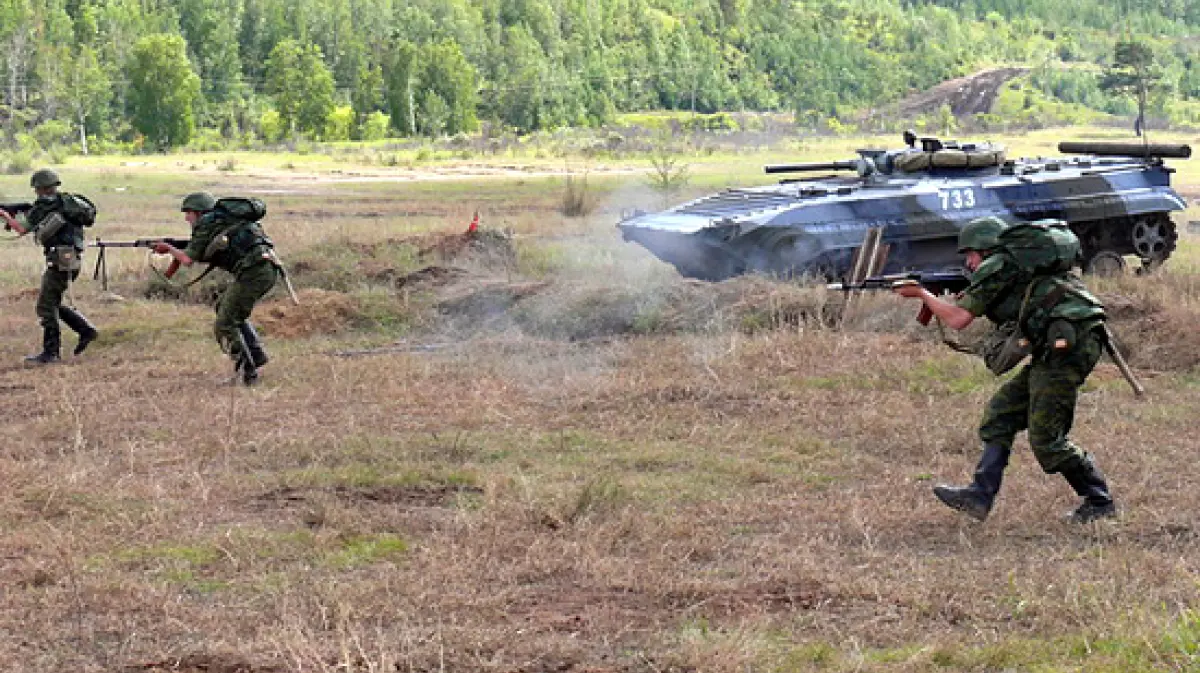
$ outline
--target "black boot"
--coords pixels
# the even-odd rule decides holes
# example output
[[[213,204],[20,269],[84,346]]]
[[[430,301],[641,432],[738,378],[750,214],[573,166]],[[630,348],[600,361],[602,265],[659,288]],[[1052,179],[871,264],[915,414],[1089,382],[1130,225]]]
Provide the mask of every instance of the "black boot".
[[[952,508],[958,510],[979,521],[983,521],[988,517],[995,498],[1001,487],[1003,473],[1007,466],[1011,453],[1010,448],[995,444],[985,444],[982,455],[975,471],[973,483],[965,487],[938,485],[933,488],[933,492],[943,503]]]
[[[235,374],[241,377],[242,383],[247,386],[251,386],[257,383],[259,377],[255,363],[250,353],[249,347],[243,334],[239,334],[238,339],[238,351],[234,354]]]
[[[244,321],[239,328],[244,342],[251,357],[253,364],[256,368],[260,368],[269,362],[269,357],[266,352],[260,337],[253,325],[248,321]]]
[[[34,355],[26,356],[25,363],[41,365],[60,361],[61,339],[61,333],[56,324],[52,327],[43,326],[43,349],[41,353]]]
[[[1069,468],[1062,470],[1062,474],[1076,493],[1085,499],[1076,509],[1067,516],[1067,520],[1073,523],[1086,524],[1097,520],[1116,516],[1118,510],[1110,493],[1104,476],[1094,463],[1094,459],[1090,454],[1086,454],[1084,459]]]
[[[235,374],[240,377],[243,384],[247,386],[253,386],[258,382],[259,376],[257,370],[252,360],[247,355],[241,355],[235,362]]]
[[[62,306],[59,310],[59,316],[67,326],[78,334],[79,339],[73,351],[74,355],[78,356],[98,337],[98,331],[87,319],[83,314],[70,307]]]

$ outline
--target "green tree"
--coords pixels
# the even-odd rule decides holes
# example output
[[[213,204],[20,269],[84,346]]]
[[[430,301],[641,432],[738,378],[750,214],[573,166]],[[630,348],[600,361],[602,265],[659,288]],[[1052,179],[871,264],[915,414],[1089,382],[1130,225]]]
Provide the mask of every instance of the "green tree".
[[[186,53],[186,43],[180,35],[167,34],[145,36],[136,42],[131,52],[128,74],[130,80],[129,102],[132,112],[132,121],[135,128],[146,137],[152,147],[162,149],[185,145],[191,140],[195,127],[194,107],[200,97],[200,80],[192,69]]]
[[[315,45],[302,46],[297,40],[287,39],[276,45],[267,61],[266,67],[268,92],[272,95],[284,126],[294,132],[307,133],[320,138],[325,128],[326,121],[334,109],[334,82],[331,72],[323,60],[320,48]]]
[[[1100,83],[1101,88],[1108,91],[1133,96],[1137,102],[1138,112],[1135,129],[1140,136],[1145,128],[1147,103],[1151,95],[1165,92],[1167,88],[1164,82],[1162,69],[1156,62],[1154,51],[1149,43],[1133,39],[1119,41],[1114,48],[1113,63],[1106,71]]]
[[[433,135],[444,133],[452,135],[476,130],[479,126],[476,114],[477,98],[474,67],[469,64],[458,45],[450,40],[427,46],[420,53],[415,100],[418,113],[418,126],[422,133]]]
[[[110,78],[100,64],[94,51],[89,46],[82,46],[68,69],[63,96],[67,101],[73,117],[78,125],[78,129],[81,151],[85,155],[89,153],[88,140],[89,127],[92,132],[98,131],[98,120],[95,118],[106,110],[112,95]]]
[[[414,100],[414,75],[417,51],[415,45],[406,41],[399,41],[392,48],[387,58],[388,66],[385,70],[385,90],[386,108],[389,114],[392,127],[402,136],[413,136],[416,132],[416,124]]]

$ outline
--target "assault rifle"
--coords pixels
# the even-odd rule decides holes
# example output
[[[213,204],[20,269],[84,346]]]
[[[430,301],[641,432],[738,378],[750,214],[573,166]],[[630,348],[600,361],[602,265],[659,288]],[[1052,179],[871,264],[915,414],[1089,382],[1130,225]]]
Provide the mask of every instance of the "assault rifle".
[[[23,213],[25,213],[32,209],[33,204],[29,202],[17,202],[13,203],[0,203],[0,210],[3,210],[14,216]],[[6,221],[4,228],[6,230],[10,230],[11,228]]]
[[[919,284],[935,295],[956,294],[966,289],[970,284],[969,278],[961,272],[953,271],[949,272],[912,272],[869,277],[856,283],[835,283],[827,285],[827,289],[848,292],[868,290],[891,290],[902,285]],[[933,316],[929,310],[923,306],[916,319],[923,325],[928,325]]]
[[[18,214],[27,212],[32,209],[33,204],[29,202],[16,202],[12,203],[0,203],[0,210],[3,210],[14,216]]]
[[[185,249],[188,245],[191,239],[181,238],[159,237],[138,239],[131,241],[104,241],[98,238],[92,242],[88,243],[88,247],[94,247],[99,249],[92,280],[101,279],[103,291],[108,291],[108,282],[106,256],[106,248],[151,248],[157,241],[162,241],[180,250]]]

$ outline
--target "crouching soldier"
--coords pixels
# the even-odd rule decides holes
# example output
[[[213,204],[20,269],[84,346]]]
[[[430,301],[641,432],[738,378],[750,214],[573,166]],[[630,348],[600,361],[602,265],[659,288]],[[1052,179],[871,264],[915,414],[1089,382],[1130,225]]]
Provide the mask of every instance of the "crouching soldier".
[[[218,300],[214,325],[214,334],[223,351],[233,359],[236,374],[245,385],[252,385],[258,381],[258,369],[267,363],[268,357],[257,332],[248,320],[256,303],[272,289],[280,275],[279,263],[270,240],[265,234],[259,221],[265,214],[265,205],[258,199],[234,198],[217,199],[207,191],[188,194],[182,201],[181,210],[192,230],[191,238],[185,250],[179,250],[163,240],[152,245],[156,253],[172,255],[173,261],[164,275],[171,278],[181,265],[189,266],[196,262],[203,262],[230,272],[235,279]]]
[[[938,485],[933,492],[944,504],[981,521],[988,517],[1008,463],[1015,436],[1025,429],[1035,457],[1045,473],[1059,473],[1083,500],[1068,518],[1080,524],[1115,515],[1117,509],[1103,475],[1092,456],[1067,439],[1073,423],[1078,391],[1103,353],[1106,336],[1104,307],[1070,271],[1079,256],[1079,241],[1064,222],[1049,220],[1008,226],[996,217],[986,217],[971,221],[960,233],[957,250],[965,255],[965,266],[971,273],[970,285],[955,302],[941,299],[915,284],[895,288],[898,294],[919,299],[943,323],[955,329],[965,329],[977,316],[985,316],[996,325],[984,358],[993,373],[1005,373],[1029,356],[1030,360],[1018,374],[1004,382],[988,403],[979,431],[983,449],[972,483],[964,487]]]
[[[10,213],[0,210],[0,217],[8,228],[20,234],[31,232],[43,247],[47,266],[42,276],[36,310],[43,332],[42,352],[24,358],[30,364],[46,364],[59,361],[61,357],[61,338],[60,319],[79,336],[73,351],[78,356],[98,337],[98,331],[80,311],[62,303],[71,283],[78,278],[82,264],[82,255],[85,245],[83,228],[93,226],[97,210],[91,201],[81,195],[60,191],[61,180],[55,171],[42,168],[31,175],[31,184],[37,199],[25,216],[27,226],[23,227]]]

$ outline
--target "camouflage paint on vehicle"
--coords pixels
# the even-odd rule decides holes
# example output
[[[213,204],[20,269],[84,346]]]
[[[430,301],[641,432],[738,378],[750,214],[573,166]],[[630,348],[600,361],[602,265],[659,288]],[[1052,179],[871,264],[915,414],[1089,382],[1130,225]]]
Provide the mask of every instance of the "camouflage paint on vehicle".
[[[891,250],[885,273],[953,270],[962,266],[955,244],[960,229],[975,218],[993,215],[1010,222],[1051,218],[1067,220],[1082,242],[1084,270],[1107,270],[1124,266],[1124,256],[1135,255],[1146,267],[1161,264],[1173,252],[1178,234],[1169,214],[1186,208],[1184,200],[1169,186],[1173,170],[1164,163],[1163,156],[1185,158],[1191,154],[1187,145],[1150,146],[1151,154],[1143,146],[1108,143],[1063,143],[1059,148],[1084,148],[1090,156],[1003,160],[1002,148],[920,139],[905,135],[911,146],[897,150],[858,150],[858,160],[767,167],[768,172],[857,170],[857,177],[830,175],[767,186],[726,190],[659,213],[637,213],[618,224],[625,240],[639,243],[689,277],[718,280],[754,271],[787,277],[808,274],[834,279],[843,276],[868,227],[883,227],[883,240]],[[905,159],[924,152],[932,156],[994,154],[992,165],[901,170]]]

